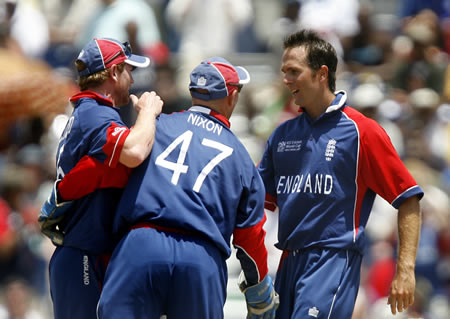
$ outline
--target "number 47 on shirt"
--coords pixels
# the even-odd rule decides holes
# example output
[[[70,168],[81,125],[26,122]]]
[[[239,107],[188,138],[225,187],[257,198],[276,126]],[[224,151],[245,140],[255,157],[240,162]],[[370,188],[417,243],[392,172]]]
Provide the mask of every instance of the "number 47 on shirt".
[[[155,164],[173,171],[173,174],[171,180],[172,184],[177,185],[181,174],[187,173],[189,166],[183,165],[192,139],[193,133],[192,131],[188,130],[176,138],[156,159]],[[232,148],[223,144],[213,140],[204,138],[202,141],[202,145],[219,150],[221,152],[209,161],[204,167],[196,179],[193,189],[195,192],[199,192],[202,185],[206,177],[213,169],[217,165],[223,160],[231,155],[233,152]],[[181,143],[181,148],[178,157],[177,162],[173,162],[166,160],[169,155]]]

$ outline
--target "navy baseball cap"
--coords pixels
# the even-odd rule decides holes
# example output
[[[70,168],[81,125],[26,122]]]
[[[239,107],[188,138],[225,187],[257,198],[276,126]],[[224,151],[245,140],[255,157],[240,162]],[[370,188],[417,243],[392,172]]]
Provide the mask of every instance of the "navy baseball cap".
[[[79,60],[85,63],[86,69],[79,72],[79,76],[88,76],[108,68],[115,64],[117,65],[124,62],[135,67],[146,67],[150,65],[150,58],[133,54],[132,55],[131,48],[128,42],[122,43],[116,40],[108,38],[99,39],[95,38],[86,44],[79,54],[77,61]]]
[[[234,90],[242,88],[243,84],[250,83],[250,76],[247,70],[240,66],[234,66],[224,58],[218,57],[213,57],[203,61],[191,72],[189,88],[193,97],[203,100],[211,100],[220,99],[230,95]],[[208,91],[208,93],[200,93],[194,89],[202,89]]]

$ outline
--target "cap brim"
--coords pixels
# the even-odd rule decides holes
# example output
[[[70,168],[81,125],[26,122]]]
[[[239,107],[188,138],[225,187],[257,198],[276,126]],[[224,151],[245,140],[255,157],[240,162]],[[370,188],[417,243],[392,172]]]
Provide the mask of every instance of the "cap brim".
[[[135,67],[144,68],[149,66],[151,61],[150,60],[148,57],[141,56],[137,55],[131,54],[124,62]]]
[[[238,74],[239,78],[239,84],[246,84],[250,82],[250,75],[248,71],[244,68],[240,66],[236,66],[233,68],[235,68]]]

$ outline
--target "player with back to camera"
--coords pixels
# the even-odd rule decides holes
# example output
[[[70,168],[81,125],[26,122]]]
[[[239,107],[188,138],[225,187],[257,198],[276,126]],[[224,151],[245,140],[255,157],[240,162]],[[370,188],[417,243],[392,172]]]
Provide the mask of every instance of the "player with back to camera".
[[[115,209],[131,169],[141,163],[150,152],[154,139],[156,117],[160,114],[163,102],[154,92],[144,92],[140,98],[129,94],[129,88],[133,83],[132,70],[136,67],[147,67],[150,62],[149,58],[132,54],[130,46],[112,39],[92,39],[81,51],[75,63],[79,76],[78,83],[81,91],[70,99],[74,108],[59,142],[57,153],[57,180],[50,196],[41,209],[39,220],[42,232],[57,246],[50,261],[49,270],[50,290],[53,303],[54,317],[58,319],[78,318],[97,318],[96,309],[102,285],[106,265],[115,243],[112,233],[112,222]],[[124,124],[117,109],[129,103],[130,97],[137,114],[135,125],[130,129]]]
[[[311,30],[302,30],[285,38],[281,67],[284,83],[291,92],[295,102],[300,108],[300,115],[278,126],[269,138],[261,161],[258,167],[266,188],[266,209],[279,208],[278,242],[276,246],[283,251],[275,283],[281,301],[276,318],[351,318],[359,286],[361,261],[366,243],[365,229],[376,193],[398,209],[399,246],[396,272],[388,300],[392,313],[401,312],[413,303],[415,286],[414,272],[421,218],[419,200],[424,194],[400,159],[385,132],[378,124],[347,105],[347,94],[343,91],[335,91],[337,60],[335,49]]]
[[[114,251],[105,278],[105,285],[100,298],[98,312],[99,318],[138,318],[159,319],[162,314],[171,319],[223,318],[223,307],[225,303],[228,278],[226,260],[231,254],[230,243],[232,234],[237,257],[241,263],[243,274],[239,285],[245,295],[249,318],[274,318],[277,300],[267,266],[267,252],[264,242],[265,237],[264,186],[254,164],[245,148],[231,131],[229,119],[237,102],[242,85],[249,82],[249,73],[243,68],[234,66],[222,58],[211,58],[202,62],[191,72],[189,89],[192,97],[192,107],[186,111],[169,115],[163,114],[157,119],[155,141],[151,154],[140,166],[133,170],[118,207],[114,223],[115,232],[125,235]]]

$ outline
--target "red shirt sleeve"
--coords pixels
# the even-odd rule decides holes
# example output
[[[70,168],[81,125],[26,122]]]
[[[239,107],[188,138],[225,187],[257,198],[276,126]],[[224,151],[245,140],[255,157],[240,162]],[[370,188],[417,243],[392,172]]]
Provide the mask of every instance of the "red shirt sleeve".
[[[251,285],[257,284],[259,282],[268,274],[267,257],[267,250],[264,242],[266,231],[262,228],[266,220],[266,216],[264,213],[264,216],[258,224],[247,228],[236,228],[233,234],[233,244],[238,251],[237,256],[240,262],[246,278],[247,283]]]
[[[72,170],[67,174],[64,177],[58,185],[58,190],[60,197],[64,200],[71,200],[78,199],[91,193],[100,188],[123,188],[127,182],[132,169],[127,167],[124,165],[119,163],[114,168],[93,158],[86,155],[82,158]]]
[[[357,125],[360,132],[360,154],[358,166],[358,181],[375,192],[387,201],[392,204],[397,197],[412,187],[417,186],[416,182],[409,172],[400,158],[391,142],[390,138],[381,126],[373,120],[366,118],[361,118],[356,120],[356,124],[366,121],[363,125]]]
[[[104,153],[107,155],[107,159],[105,160],[105,164],[110,167],[115,168],[119,163],[120,156],[124,143],[131,130],[124,126],[117,125],[116,123],[112,122],[110,127],[107,130],[107,141],[103,148]]]

